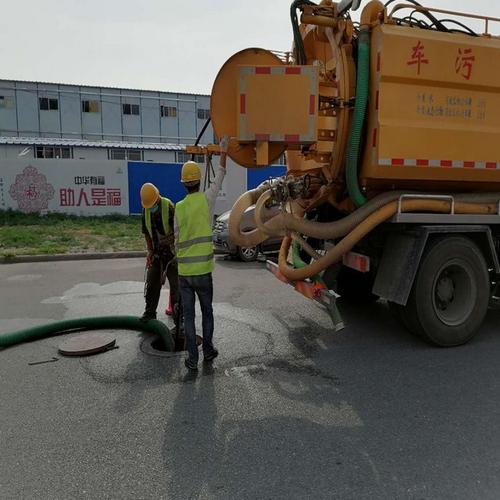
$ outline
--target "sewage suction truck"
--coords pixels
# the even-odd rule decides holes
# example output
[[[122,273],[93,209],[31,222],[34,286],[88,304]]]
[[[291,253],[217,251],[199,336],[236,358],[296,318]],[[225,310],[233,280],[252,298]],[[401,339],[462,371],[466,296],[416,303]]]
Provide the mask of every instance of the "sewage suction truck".
[[[242,167],[264,167],[285,154],[288,174],[243,194],[234,205],[229,222],[231,239],[243,247],[257,246],[269,237],[283,236],[278,264],[267,263],[272,273],[307,296],[328,306],[337,329],[343,326],[334,301],[339,295],[362,304],[382,297],[410,331],[439,346],[455,346],[467,342],[479,329],[498,288],[500,239],[500,39],[489,32],[500,19],[427,7],[413,0],[366,1],[358,22],[353,19],[361,0],[321,1],[295,0],[290,9],[294,48],[290,54],[249,47],[232,56],[221,68],[212,88],[211,117],[216,136],[231,136],[229,156]],[[240,222],[245,209],[255,204],[255,230],[243,232]],[[272,204],[280,207],[279,214],[267,221],[262,212]]]

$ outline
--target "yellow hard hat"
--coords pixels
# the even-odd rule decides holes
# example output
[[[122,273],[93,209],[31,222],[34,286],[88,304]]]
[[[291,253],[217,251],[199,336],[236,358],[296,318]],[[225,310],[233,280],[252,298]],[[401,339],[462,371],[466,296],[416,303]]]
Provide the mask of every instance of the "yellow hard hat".
[[[148,209],[152,207],[158,200],[160,196],[159,191],[157,187],[151,183],[145,183],[141,188],[140,195],[143,208]]]
[[[181,182],[186,183],[199,182],[201,179],[201,170],[197,162],[189,161],[183,164],[181,175]]]

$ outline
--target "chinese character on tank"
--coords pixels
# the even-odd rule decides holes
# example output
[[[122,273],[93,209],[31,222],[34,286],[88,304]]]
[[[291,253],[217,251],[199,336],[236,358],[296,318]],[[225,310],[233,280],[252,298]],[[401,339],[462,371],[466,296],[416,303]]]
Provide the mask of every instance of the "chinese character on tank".
[[[471,48],[465,49],[460,49],[459,47],[455,63],[455,69],[456,73],[462,76],[465,80],[470,80],[472,74],[473,66],[475,61],[475,57]]]
[[[410,59],[407,63],[408,66],[417,65],[417,74],[420,75],[421,69],[421,64],[429,64],[429,60],[425,57],[424,50],[424,45],[419,40],[417,45],[412,48],[412,54]]]

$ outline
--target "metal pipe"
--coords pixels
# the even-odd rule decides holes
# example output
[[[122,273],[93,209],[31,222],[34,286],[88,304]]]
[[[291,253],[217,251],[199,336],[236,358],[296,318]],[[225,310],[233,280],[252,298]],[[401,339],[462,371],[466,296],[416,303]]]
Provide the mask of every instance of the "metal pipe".
[[[336,28],[338,23],[338,19],[326,16],[307,14],[301,14],[301,23],[306,24],[325,27]]]

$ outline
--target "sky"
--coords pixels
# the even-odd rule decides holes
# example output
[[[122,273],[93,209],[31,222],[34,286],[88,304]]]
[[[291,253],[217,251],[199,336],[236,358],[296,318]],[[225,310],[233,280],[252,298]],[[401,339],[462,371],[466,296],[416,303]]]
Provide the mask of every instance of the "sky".
[[[275,50],[290,50],[292,37],[289,13],[291,0],[146,0],[138,1],[124,0],[3,0],[0,12],[0,79],[11,79],[197,93],[209,93],[218,70],[231,55],[244,48],[259,47]],[[430,0],[422,2],[435,7],[500,17],[500,2],[496,0]],[[492,26],[493,33],[500,34],[500,22]]]

